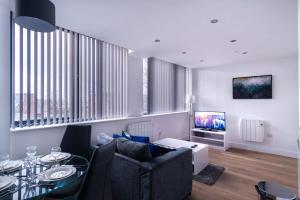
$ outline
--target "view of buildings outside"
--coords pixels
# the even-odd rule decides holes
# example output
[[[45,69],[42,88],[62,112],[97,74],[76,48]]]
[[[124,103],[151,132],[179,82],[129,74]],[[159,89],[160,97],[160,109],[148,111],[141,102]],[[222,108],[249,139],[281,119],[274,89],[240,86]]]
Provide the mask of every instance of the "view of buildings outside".
[[[15,63],[14,70],[15,114],[15,122],[20,120],[21,103],[20,100],[22,94],[22,111],[23,121],[28,119],[27,118],[28,109],[27,111],[28,82],[30,85],[30,101],[29,105],[30,111],[30,119],[33,120],[35,111],[35,95],[37,98],[37,109],[36,111],[37,119],[41,119],[42,115],[42,108],[41,110],[42,101],[44,102],[44,118],[47,118],[48,112],[50,112],[50,118],[53,118],[54,110],[54,104],[56,108],[57,118],[59,115],[59,110],[61,110],[64,117],[66,109],[68,117],[69,115],[70,105],[65,106],[65,84],[63,84],[69,80],[62,79],[62,83],[59,83],[59,73],[57,68],[56,77],[56,88],[53,88],[53,83],[54,79],[51,75],[49,95],[47,94],[48,82],[48,67],[52,75],[53,73],[53,68],[58,66],[59,59],[59,52],[63,55],[61,59],[63,66],[67,63],[65,58],[69,59],[69,45],[67,48],[67,52],[65,52],[65,42],[64,31],[62,34],[62,40],[57,42],[55,54],[56,54],[56,63],[51,62],[50,66],[48,66],[48,59],[54,60],[53,57],[53,32],[50,37],[51,45],[48,49],[47,42],[47,34],[44,34],[44,76],[42,76],[41,71],[42,62],[41,57],[41,40],[41,33],[35,33],[32,31],[28,31],[23,28],[22,40],[24,44],[20,45],[21,38],[19,25],[15,25],[14,65]],[[28,41],[27,36],[30,32],[30,67],[28,69]],[[59,89],[62,93],[62,108],[60,108],[59,101]],[[53,91],[56,91],[56,103],[54,103],[53,96]],[[49,97],[50,103],[50,110],[47,109],[47,103]],[[35,45],[37,48],[37,54],[35,58],[34,49]],[[61,76],[64,77],[65,70],[62,70]],[[44,98],[42,100],[41,92],[42,90],[44,94]],[[44,84],[44,88],[41,88],[41,80]],[[37,45],[33,44],[36,36]],[[36,81],[35,78],[35,68],[37,71]],[[60,41],[62,48],[60,49],[58,44]],[[68,62],[67,71],[71,67]],[[50,58],[47,57],[49,49],[50,53]],[[68,46],[69,38],[69,34],[67,37],[68,41],[66,41]],[[36,68],[33,60],[36,59]],[[69,84],[68,86],[67,91],[70,92]],[[36,87],[38,93],[34,93]],[[63,56],[67,53],[67,57]],[[20,59],[22,54],[22,60]],[[68,99],[70,96],[68,93]]]
[[[15,121],[20,121],[20,107],[21,109],[20,103],[20,99],[21,95],[16,93],[15,96]],[[27,120],[27,112],[28,114],[27,105],[27,95],[25,92],[23,95],[22,107],[23,113],[22,111],[23,121]],[[30,119],[33,120],[34,118],[35,109],[34,105],[35,99],[34,93],[31,93],[30,96],[30,105],[29,103],[30,109]],[[42,119],[42,108],[41,110],[42,99],[37,98],[37,109],[36,113],[37,115],[37,119]],[[51,98],[50,103],[50,116],[51,120],[53,118],[54,110],[54,103]],[[47,109],[47,99],[44,99],[44,119],[47,119],[48,113],[49,112]],[[56,117],[58,117],[60,108],[59,109],[58,101],[57,99],[56,104]],[[62,114],[64,117],[65,113],[65,103],[66,102],[62,101]],[[70,109],[68,106],[67,113],[69,117],[70,115]]]

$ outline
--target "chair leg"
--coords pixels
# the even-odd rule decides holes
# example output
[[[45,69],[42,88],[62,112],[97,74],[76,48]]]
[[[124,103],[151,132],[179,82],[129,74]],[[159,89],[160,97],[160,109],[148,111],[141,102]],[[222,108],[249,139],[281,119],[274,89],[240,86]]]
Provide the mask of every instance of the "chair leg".
[[[183,200],[189,200],[191,196],[191,191],[190,194],[189,192]]]
[[[255,188],[260,197],[260,200],[267,200],[266,195],[262,192],[260,191],[257,185],[255,185]]]

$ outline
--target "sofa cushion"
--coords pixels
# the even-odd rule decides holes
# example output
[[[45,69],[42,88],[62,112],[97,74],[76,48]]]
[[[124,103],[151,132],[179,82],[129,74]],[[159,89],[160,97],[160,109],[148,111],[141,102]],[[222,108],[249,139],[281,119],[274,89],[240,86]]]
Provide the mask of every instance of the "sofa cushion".
[[[130,134],[126,133],[128,132],[122,131],[122,136],[127,139],[130,140],[130,136],[131,138]]]
[[[121,135],[123,134],[113,133],[112,137],[115,139],[120,138],[125,138]]]
[[[122,131],[122,133],[113,133],[113,138],[117,139],[118,138],[124,138],[130,140],[130,134],[126,133],[127,132]]]
[[[175,151],[177,149],[169,148],[153,144],[149,144],[149,148],[153,158],[154,157],[155,157],[163,155],[171,151]]]
[[[115,133],[113,134],[113,138],[117,139],[118,138],[125,138],[132,141],[146,143],[150,143],[150,141],[149,137],[145,136],[137,136],[131,135],[125,132],[121,132],[123,133]]]
[[[140,161],[140,162],[147,161],[152,159],[152,157],[148,144],[143,144],[145,143],[131,141],[124,138],[118,138],[117,141],[117,150],[119,153],[134,159]]]

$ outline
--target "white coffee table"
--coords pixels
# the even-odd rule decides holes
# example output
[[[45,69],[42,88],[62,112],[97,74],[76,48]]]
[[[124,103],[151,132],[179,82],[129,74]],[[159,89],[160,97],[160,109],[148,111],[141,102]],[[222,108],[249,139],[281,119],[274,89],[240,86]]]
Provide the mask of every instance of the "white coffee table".
[[[181,140],[177,139],[169,138],[165,138],[154,142],[152,143],[156,144],[173,148],[178,148],[183,147],[192,149],[193,155],[193,163],[194,169],[193,173],[194,175],[197,174],[205,168],[208,164],[208,145],[199,143]],[[198,145],[196,147],[192,148],[190,147],[194,145]]]

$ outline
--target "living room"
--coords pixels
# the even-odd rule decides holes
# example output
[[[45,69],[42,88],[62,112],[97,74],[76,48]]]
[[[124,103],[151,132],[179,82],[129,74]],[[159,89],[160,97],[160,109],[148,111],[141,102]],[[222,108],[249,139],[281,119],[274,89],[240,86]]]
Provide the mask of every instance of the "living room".
[[[182,167],[182,172],[170,179],[158,179],[159,187],[153,182],[163,173],[158,171],[152,181],[153,192],[149,185],[142,188],[137,196],[135,189],[126,192],[125,187],[131,181],[130,172],[122,181],[122,169],[117,169],[115,159],[112,170],[112,199],[118,199],[114,193],[124,194],[123,199],[173,199],[172,192],[179,195],[174,199],[256,199],[272,192],[258,184],[263,183],[285,190],[287,196],[276,196],[294,200],[298,194],[298,142],[299,118],[298,29],[298,0],[270,0],[259,1],[225,0],[203,0],[187,2],[173,1],[101,1],[41,0],[55,5],[55,14],[48,9],[44,11],[55,17],[52,33],[31,28],[31,34],[27,34],[27,21],[18,20],[20,8],[32,7],[29,0],[17,1],[1,0],[0,5],[0,50],[2,57],[0,61],[1,100],[0,109],[0,154],[9,155],[9,160],[22,160],[24,169],[28,147],[35,147],[37,155],[49,155],[54,147],[59,147],[65,139],[68,126],[90,126],[90,142],[93,146],[110,137],[149,137],[150,143],[168,148],[170,152],[160,155],[162,160],[173,154],[182,147],[186,148],[188,152],[182,152],[182,163],[190,162],[192,155],[200,159],[192,161],[194,173],[184,174],[193,168],[177,165],[172,169],[168,168],[164,175],[169,177]],[[236,97],[243,92],[235,90],[235,81],[257,82],[264,78],[268,79],[270,87],[267,91]],[[33,194],[30,186],[24,183],[27,193],[23,195],[23,189],[13,191],[12,199],[49,198],[61,199],[63,195]],[[224,120],[225,126],[219,129],[211,125],[197,123],[198,116],[210,115],[212,111]],[[161,186],[184,177],[187,181],[167,187]],[[248,131],[247,124],[255,126],[255,130]],[[217,148],[220,143],[225,148]],[[122,145],[117,142],[117,149]],[[165,191],[165,197],[160,191]],[[46,16],[33,16],[37,18]]]

